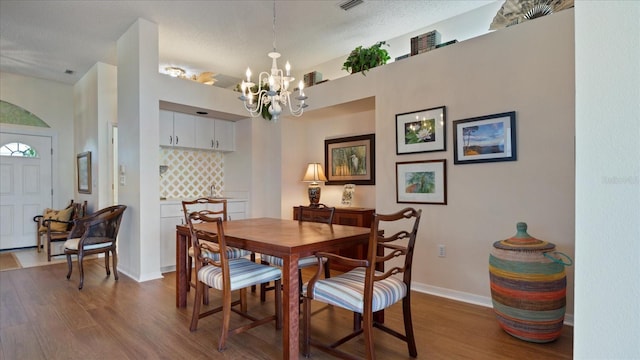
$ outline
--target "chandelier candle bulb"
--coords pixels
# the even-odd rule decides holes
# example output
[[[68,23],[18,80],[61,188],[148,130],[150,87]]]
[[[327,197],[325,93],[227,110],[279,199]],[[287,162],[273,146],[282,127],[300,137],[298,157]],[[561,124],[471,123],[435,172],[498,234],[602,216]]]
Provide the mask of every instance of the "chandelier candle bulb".
[[[290,71],[291,67],[289,62],[287,61],[286,65],[285,66],[286,72],[286,76],[290,76]]]
[[[247,78],[247,82],[249,83],[251,82],[250,78],[252,73],[251,74],[250,68],[247,68],[246,74]]]

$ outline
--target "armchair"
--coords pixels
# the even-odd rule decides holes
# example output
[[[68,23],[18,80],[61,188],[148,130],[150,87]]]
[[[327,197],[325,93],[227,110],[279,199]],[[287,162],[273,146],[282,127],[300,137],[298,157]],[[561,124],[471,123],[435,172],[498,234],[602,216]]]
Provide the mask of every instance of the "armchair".
[[[70,232],[67,240],[64,245],[64,253],[67,259],[68,269],[67,279],[70,279],[72,271],[72,264],[71,255],[77,255],[79,272],[80,276],[79,289],[82,289],[84,279],[83,262],[84,256],[89,255],[103,253],[105,254],[105,265],[107,276],[110,276],[109,258],[111,253],[113,258],[114,278],[118,281],[116,242],[121,219],[126,207],[125,205],[114,205],[100,210],[88,216],[74,220],[74,225]]]
[[[51,250],[51,243],[58,241],[66,241],[73,225],[73,221],[78,218],[84,217],[87,213],[87,201],[80,203],[75,202],[72,199],[66,208],[61,210],[45,209],[43,215],[38,215],[33,218],[33,221],[36,222],[36,236],[37,252],[41,252],[41,247],[46,246],[48,262],[54,256],[65,254],[59,253],[53,254]]]

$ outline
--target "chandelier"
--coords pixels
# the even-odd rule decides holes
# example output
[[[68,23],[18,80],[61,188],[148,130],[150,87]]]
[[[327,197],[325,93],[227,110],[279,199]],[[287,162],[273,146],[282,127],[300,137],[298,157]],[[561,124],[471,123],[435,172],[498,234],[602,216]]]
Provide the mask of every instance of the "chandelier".
[[[303,82],[300,81],[298,87],[298,95],[294,99],[298,101],[294,108],[291,100],[291,96],[295,90],[291,91],[288,88],[295,78],[290,76],[291,67],[288,61],[285,66],[285,71],[278,69],[277,60],[281,55],[276,49],[275,20],[276,22],[275,0],[273,6],[273,51],[267,54],[272,60],[272,66],[270,72],[260,72],[257,84],[251,81],[251,71],[247,67],[246,76],[246,82],[244,79],[241,84],[241,90],[242,94],[239,98],[243,103],[246,110],[250,113],[251,117],[256,117],[261,115],[266,119],[276,121],[278,120],[283,109],[287,108],[292,115],[297,117],[301,116],[304,110],[308,105],[304,103],[307,98],[304,93]]]

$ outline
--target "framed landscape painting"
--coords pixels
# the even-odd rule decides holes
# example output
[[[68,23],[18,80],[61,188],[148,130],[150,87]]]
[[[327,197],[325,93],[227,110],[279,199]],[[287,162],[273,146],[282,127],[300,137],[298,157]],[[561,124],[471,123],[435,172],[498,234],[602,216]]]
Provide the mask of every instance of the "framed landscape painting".
[[[325,173],[328,180],[325,184],[330,185],[342,185],[346,184],[367,185],[375,185],[375,134],[364,135],[340,138],[330,139],[325,140]]]
[[[438,151],[442,151],[446,150],[446,107],[443,106],[434,108],[400,114],[396,115],[396,151],[397,155],[404,154]]]
[[[446,168],[446,159],[441,159],[437,160],[431,160],[407,162],[400,162],[396,163],[396,177],[397,189],[396,193],[397,203],[436,204],[443,205],[447,205]]]
[[[460,120],[453,122],[454,132],[454,164],[462,164],[507,161],[517,161],[516,132],[515,111],[508,112]]]

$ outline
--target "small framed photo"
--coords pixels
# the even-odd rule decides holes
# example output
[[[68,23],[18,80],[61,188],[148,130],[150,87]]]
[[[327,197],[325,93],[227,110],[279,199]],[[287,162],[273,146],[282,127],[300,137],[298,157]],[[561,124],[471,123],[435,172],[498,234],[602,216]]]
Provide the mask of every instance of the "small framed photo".
[[[84,152],[77,155],[77,177],[78,193],[91,194],[91,186],[92,182],[91,169],[91,153],[89,150],[88,152]]]
[[[405,154],[438,151],[446,151],[446,107],[442,106],[434,108],[400,114],[396,114],[396,154]]]
[[[330,139],[325,140],[325,172],[327,179],[326,185],[342,185],[346,184],[365,185],[375,185],[375,134],[364,135],[340,138]]]
[[[442,205],[447,205],[447,199],[446,164],[446,159],[441,159],[437,160],[431,160],[407,162],[396,162],[396,177],[397,189],[396,193],[397,203],[435,204]]]
[[[453,122],[454,132],[454,164],[462,164],[492,162],[507,161],[517,161],[516,132],[515,111],[459,120]]]

